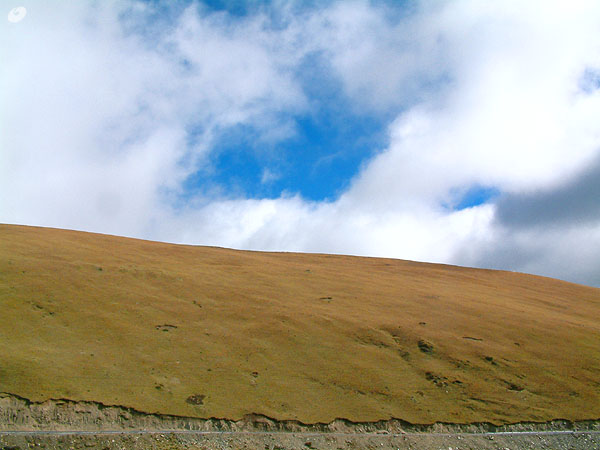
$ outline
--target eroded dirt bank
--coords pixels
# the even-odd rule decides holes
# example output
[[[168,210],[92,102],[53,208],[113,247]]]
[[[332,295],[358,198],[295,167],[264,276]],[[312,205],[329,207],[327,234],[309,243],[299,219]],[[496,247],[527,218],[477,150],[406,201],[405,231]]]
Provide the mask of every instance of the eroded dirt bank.
[[[591,420],[574,422],[560,419],[542,423],[526,422],[502,425],[489,423],[457,424],[440,423],[428,424],[412,424],[399,419],[384,420],[375,422],[353,422],[343,419],[337,419],[329,423],[306,424],[293,420],[278,420],[255,414],[248,414],[238,421],[216,418],[203,419],[144,413],[131,408],[84,401],[77,402],[65,399],[53,399],[38,403],[7,393],[0,393],[0,430],[71,430],[86,431],[109,430],[186,430],[209,431],[257,431],[310,433],[314,432],[345,433],[368,433],[387,432],[391,434],[412,433],[467,433],[525,431],[558,431],[563,430],[600,431],[600,420]]]
[[[93,402],[77,402],[69,400],[49,400],[39,403],[9,394],[0,394],[0,450],[17,450],[35,447],[49,449],[80,448],[105,450],[122,449],[222,449],[306,450],[311,449],[333,450],[358,449],[489,449],[541,449],[570,450],[600,448],[600,421],[573,422],[560,420],[544,423],[525,423],[498,425],[488,423],[466,424],[413,424],[397,419],[377,422],[355,423],[340,418],[330,423],[306,424],[291,420],[281,421],[258,415],[248,415],[237,421],[222,419],[202,419],[150,414],[119,406],[109,406]],[[579,430],[578,433],[514,435],[501,432],[538,431],[543,432]],[[69,432],[64,434],[42,434],[48,430]],[[136,430],[160,430],[157,432],[135,434]],[[32,433],[7,434],[18,430]],[[81,432],[100,432],[100,434],[81,434]],[[105,434],[107,430],[121,432]]]

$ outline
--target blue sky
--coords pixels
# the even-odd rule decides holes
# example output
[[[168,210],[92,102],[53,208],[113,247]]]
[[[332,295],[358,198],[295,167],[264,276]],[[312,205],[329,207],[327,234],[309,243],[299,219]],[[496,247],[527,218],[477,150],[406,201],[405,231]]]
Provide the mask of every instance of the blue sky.
[[[209,170],[201,170],[191,175],[185,182],[186,194],[217,188],[229,196],[241,196],[253,198],[278,198],[283,194],[292,195],[297,194],[310,201],[333,201],[348,187],[351,180],[359,171],[361,165],[385,146],[384,123],[381,119],[340,110],[336,104],[323,104],[315,114],[292,117],[295,126],[293,135],[277,143],[255,142],[256,136],[252,129],[242,127],[230,131],[215,147],[211,156]]]
[[[353,106],[327,69],[327,63],[317,51],[305,55],[297,70],[296,76],[311,104],[311,109],[286,112],[292,131],[289,135],[275,141],[262,139],[253,127],[242,124],[226,129],[212,148],[208,165],[189,175],[182,186],[181,199],[185,200],[195,195],[216,190],[226,197],[268,198],[273,199],[285,195],[298,195],[309,201],[334,201],[347,189],[352,178],[357,175],[362,165],[386,146],[386,127],[396,111],[363,111]],[[152,15],[151,23],[146,25],[146,31],[167,18],[174,20],[188,8],[229,21],[249,19],[256,14],[266,14],[274,17],[275,26],[289,20],[276,8],[270,8],[267,2],[251,1],[247,2],[216,0],[203,2],[181,1],[168,3],[159,1],[147,2],[156,8]],[[295,15],[309,10],[317,3],[303,2],[289,5]],[[197,132],[192,125],[189,131],[191,143],[202,128]]]
[[[594,199],[599,198],[600,149],[600,7],[593,1],[562,2],[457,0],[452,2],[332,1],[112,1],[50,2],[26,0],[6,5],[0,29],[0,221],[85,230],[173,242],[262,250],[322,252],[390,257],[531,272],[600,286],[600,215]],[[25,17],[15,15],[13,7],[25,7]]]

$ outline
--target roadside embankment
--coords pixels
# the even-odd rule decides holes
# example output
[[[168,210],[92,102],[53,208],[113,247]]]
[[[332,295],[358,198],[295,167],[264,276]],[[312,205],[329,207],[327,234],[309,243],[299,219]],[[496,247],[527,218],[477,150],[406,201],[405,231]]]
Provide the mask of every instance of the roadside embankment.
[[[294,420],[279,420],[255,414],[247,414],[240,420],[229,420],[225,418],[196,418],[147,413],[121,406],[103,404],[95,402],[78,402],[66,399],[53,399],[42,402],[33,402],[27,399],[6,393],[0,393],[0,430],[13,431],[25,430],[64,431],[76,430],[80,431],[125,430],[174,430],[232,432],[250,432],[255,431],[270,432],[317,433],[387,433],[392,434],[415,433],[472,433],[542,431],[600,431],[600,421],[592,420],[575,422],[561,419],[541,423],[529,422],[506,424],[479,423],[463,424],[436,423],[432,424],[412,424],[400,419],[383,420],[374,422],[354,422],[341,418],[328,423],[305,424]]]

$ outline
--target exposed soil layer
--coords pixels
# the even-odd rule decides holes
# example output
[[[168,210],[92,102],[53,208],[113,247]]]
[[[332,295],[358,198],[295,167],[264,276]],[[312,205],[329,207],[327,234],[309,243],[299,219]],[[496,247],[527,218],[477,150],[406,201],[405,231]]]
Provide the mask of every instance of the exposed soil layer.
[[[490,423],[449,424],[449,423],[414,424],[398,419],[384,420],[372,422],[354,422],[343,419],[337,419],[328,423],[305,424],[295,420],[279,420],[256,414],[248,414],[240,420],[232,420],[217,418],[201,419],[197,418],[145,413],[129,408],[112,405],[108,406],[95,402],[76,402],[64,399],[36,402],[3,392],[0,396],[0,430],[53,430],[57,431],[146,430],[184,430],[238,432],[256,432],[331,433],[384,433],[389,434],[416,433],[473,433],[527,431],[600,431],[600,420],[572,421],[559,419],[542,423],[531,422],[497,425]]]
[[[392,420],[367,423],[355,423],[345,420],[338,420],[325,424],[303,424],[296,421],[279,421],[259,415],[249,415],[238,421],[218,419],[200,419],[141,413],[132,409],[89,402],[75,402],[67,400],[54,400],[38,403],[3,393],[0,397],[0,450],[23,450],[33,448],[43,448],[47,450],[77,449],[100,450],[229,450],[254,449],[277,450],[344,450],[367,449],[398,450],[433,450],[446,449],[459,450],[524,449],[587,450],[600,447],[600,421],[573,422],[561,420],[544,423],[522,423],[498,426],[487,423],[469,424],[441,424],[417,425],[398,420]],[[508,431],[529,431],[542,430],[542,434],[509,435],[500,433]],[[79,430],[58,434],[43,434],[42,430]],[[574,433],[546,434],[549,430],[580,430]],[[29,430],[22,434],[7,434],[8,430]],[[149,432],[130,434],[134,430],[163,430],[156,432]],[[122,431],[109,434],[100,430]]]

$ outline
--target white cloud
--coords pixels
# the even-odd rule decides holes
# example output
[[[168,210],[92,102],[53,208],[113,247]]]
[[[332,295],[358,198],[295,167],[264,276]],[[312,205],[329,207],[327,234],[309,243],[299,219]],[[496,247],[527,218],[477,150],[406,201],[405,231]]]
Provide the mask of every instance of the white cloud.
[[[429,9],[422,5],[407,5],[406,9],[414,6],[415,12],[404,18],[394,14],[391,8],[383,6],[375,7],[366,2],[355,1],[351,2],[337,2],[313,15],[307,22],[308,35],[306,40],[310,49],[324,53],[333,71],[341,81],[344,88],[360,108],[384,110],[410,106],[430,95],[437,85],[446,75],[446,47],[439,42],[439,30],[432,21]]]
[[[261,183],[264,184],[268,184],[273,182],[281,178],[281,174],[267,168],[264,168],[261,177]]]
[[[83,229],[172,241],[258,249],[345,253],[481,265],[536,272],[598,284],[600,269],[592,256],[600,251],[598,223],[570,224],[565,236],[546,230],[516,230],[496,222],[494,204],[454,212],[444,207],[456,192],[474,185],[492,186],[516,196],[561,186],[593,161],[600,146],[600,93],[591,74],[600,71],[600,9],[596,2],[490,2],[464,1],[419,4],[406,14],[365,2],[340,2],[298,12],[289,4],[275,6],[277,20],[264,13],[242,18],[210,13],[193,3],[161,28],[145,28],[156,5],[132,2],[26,2],[28,17],[17,24],[0,24],[1,53],[0,88],[0,221]],[[275,143],[294,132],[293,115],[318,107],[320,99],[307,98],[298,70],[313,54],[355,108],[390,119],[388,147],[367,162],[349,188],[336,201],[316,203],[289,194],[273,200],[230,198],[212,194],[181,200],[183,180],[203,165],[222,133],[238,125],[251,128],[256,138]],[[579,252],[590,265],[589,270],[575,264]],[[273,181],[273,173],[264,167],[263,182]]]
[[[374,196],[373,191],[391,188],[396,197],[443,197],[453,186],[475,183],[500,186],[504,190],[532,189],[559,182],[583,167],[596,155],[600,142],[597,127],[589,122],[600,112],[600,96],[578,93],[575,88],[586,67],[600,54],[600,35],[596,26],[600,11],[581,10],[568,14],[561,8],[523,6],[509,2],[484,5],[480,2],[455,2],[430,19],[437,24],[441,44],[451,55],[447,56],[446,67],[450,81],[440,95],[423,102],[400,115],[391,126],[392,141],[387,152],[377,158],[361,176],[355,188],[362,195]]]
[[[599,287],[600,273],[597,257],[600,247],[600,228],[597,223],[593,225],[586,224],[563,228],[506,229],[499,226],[485,236],[472,240],[471,245],[463,246],[455,256],[462,264],[496,269],[513,270],[548,276]]]
[[[291,131],[287,118],[279,116],[280,111],[303,109],[306,101],[288,69],[288,55],[282,62],[275,44],[261,17],[251,18],[235,26],[222,23],[216,17],[201,15],[192,5],[181,15],[173,28],[149,39],[124,29],[118,17],[129,12],[128,6],[137,8],[137,14],[149,14],[151,6],[126,2],[48,4],[41,2],[28,2],[29,17],[16,27],[1,29],[3,65],[0,74],[2,98],[0,190],[0,209],[4,221],[79,228],[132,235],[146,234],[153,219],[169,209],[164,192],[178,190],[185,177],[194,171],[218,135],[229,127],[240,124],[255,127],[258,136],[284,136]]]

